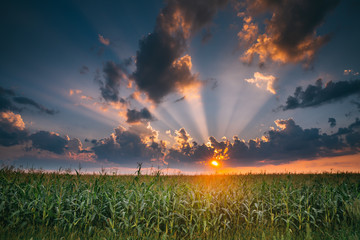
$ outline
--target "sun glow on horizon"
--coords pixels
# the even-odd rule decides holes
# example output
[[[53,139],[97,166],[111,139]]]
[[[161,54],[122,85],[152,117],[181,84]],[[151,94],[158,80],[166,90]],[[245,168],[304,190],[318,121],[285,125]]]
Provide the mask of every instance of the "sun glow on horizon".
[[[216,167],[220,166],[219,165],[219,163],[217,161],[213,160],[212,162],[211,160],[211,165],[215,166]]]

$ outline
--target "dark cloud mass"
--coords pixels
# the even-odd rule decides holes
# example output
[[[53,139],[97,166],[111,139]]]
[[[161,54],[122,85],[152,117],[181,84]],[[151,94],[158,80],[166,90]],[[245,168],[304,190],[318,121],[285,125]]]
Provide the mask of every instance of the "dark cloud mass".
[[[347,142],[352,148],[356,148],[358,151],[360,147],[360,122],[359,118],[356,118],[355,122],[351,124],[350,124],[348,128],[342,128],[338,130],[338,134],[341,135],[342,133],[344,137],[345,136]]]
[[[336,119],[334,118],[329,118],[328,121],[329,124],[330,122],[330,127],[332,127],[332,128],[336,126]]]
[[[239,34],[240,40],[251,40],[253,44],[246,50],[243,59],[248,62],[252,61],[254,54],[259,54],[260,62],[264,62],[268,58],[274,61],[287,62],[311,61],[318,49],[326,43],[329,39],[329,35],[319,36],[316,33],[317,28],[323,23],[327,14],[337,6],[340,0],[319,0],[315,1],[311,0],[247,0],[247,8],[244,13],[251,16],[253,18],[244,18],[244,28]],[[272,13],[271,19],[265,22],[265,34],[258,34],[258,27],[251,21],[260,13],[268,13]]]
[[[145,161],[149,162],[152,158],[159,158],[163,155],[162,151],[163,151],[164,144],[162,142],[156,143],[154,135],[148,136],[147,141],[143,135],[120,127],[115,129],[114,133],[110,135],[110,137],[102,139],[97,141],[92,149],[98,158],[99,159],[105,159],[109,161],[125,164],[130,164],[131,167],[138,161]]]
[[[117,102],[119,101],[122,102],[125,100],[119,96],[119,92],[120,88],[122,85],[126,85],[128,81],[128,75],[127,70],[126,68],[128,64],[127,60],[120,64],[116,64],[114,63],[115,62],[109,61],[104,64],[103,71],[103,78],[106,80],[97,79],[98,83],[99,83],[100,87],[101,94],[105,101]]]
[[[151,121],[156,120],[147,108],[144,108],[139,111],[135,109],[130,110],[129,108],[127,111],[127,115],[126,113],[127,118],[127,122],[130,123],[137,123],[143,121]]]
[[[13,90],[7,89],[0,87],[0,111],[9,110],[13,111],[18,109],[12,102],[10,98],[10,97],[15,96],[15,92]]]
[[[39,131],[29,136],[29,138],[32,142],[32,146],[37,149],[50,151],[51,152],[58,154],[63,154],[65,150],[65,148],[68,142],[68,140],[62,137],[61,137],[57,134],[45,131]]]
[[[16,96],[16,94],[13,90],[7,89],[0,87],[0,111],[8,110],[12,111],[16,111],[18,112],[22,110],[23,109],[16,105],[17,104],[24,105],[28,105],[34,107],[40,111],[50,115],[53,115],[58,112],[52,109],[49,109],[29,98],[25,97],[20,97]]]
[[[7,146],[5,147],[16,145],[23,143],[27,141],[28,133],[29,132],[25,129],[25,125],[20,115],[9,111],[5,112],[0,112],[0,145],[3,146]]]
[[[286,110],[299,108],[314,107],[324,104],[329,103],[340,100],[351,95],[360,93],[360,80],[355,80],[334,82],[330,81],[323,87],[322,79],[318,79],[314,85],[309,84],[305,90],[303,90],[302,87],[297,87],[294,93],[294,95],[287,98],[286,105],[281,108],[285,111]]]
[[[145,92],[151,100],[159,104],[167,94],[178,91],[185,87],[190,86],[198,82],[197,75],[191,74],[191,57],[187,55],[183,56],[187,48],[187,39],[203,27],[209,23],[218,10],[226,4],[227,0],[185,0],[181,1],[175,0],[170,0],[158,16],[155,28],[153,32],[149,34],[140,41],[136,57],[136,70],[133,74],[133,77],[140,90]]]
[[[191,137],[180,133],[186,133],[186,130],[178,130],[178,137],[183,140],[177,148],[171,148],[166,156],[166,160],[171,164],[178,164],[180,163],[208,161],[219,152],[226,153],[227,163],[232,166],[249,166],[265,164],[280,164],[301,159],[312,159],[358,153],[360,150],[360,120],[357,120],[347,128],[342,128],[336,133],[329,135],[325,133],[321,133],[318,128],[304,129],[297,125],[293,119],[286,120],[277,120],[276,123],[279,129],[269,130],[262,139],[252,139],[248,141],[241,140],[235,135],[232,144],[229,140],[218,141],[213,137],[209,138],[210,145],[199,145],[195,143],[190,144],[188,140]]]

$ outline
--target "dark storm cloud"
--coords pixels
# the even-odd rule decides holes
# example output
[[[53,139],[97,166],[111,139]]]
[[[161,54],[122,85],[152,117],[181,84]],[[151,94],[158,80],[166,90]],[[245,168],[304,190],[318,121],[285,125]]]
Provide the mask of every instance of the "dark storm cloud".
[[[265,34],[258,34],[258,27],[253,22],[251,18],[244,18],[244,25],[246,25],[239,34],[240,40],[250,40],[254,43],[247,49],[244,56],[246,61],[251,62],[254,54],[258,54],[260,58],[260,63],[269,58],[275,61],[285,62],[297,62],[301,61],[310,62],[319,48],[325,44],[329,39],[330,35],[317,36],[316,31],[319,26],[323,23],[327,14],[337,6],[340,0],[319,0],[315,1],[311,0],[248,0],[244,16],[248,15],[255,17],[261,13],[272,13],[271,19],[265,22]]]
[[[187,49],[187,39],[211,21],[217,10],[225,5],[228,0],[185,0],[181,1],[175,0],[170,0],[158,16],[154,31],[142,39],[139,44],[139,49],[136,55],[136,70],[132,75],[139,89],[147,94],[150,99],[156,103],[160,103],[165,96],[170,93],[179,91],[183,87],[190,86],[198,81],[197,76],[191,73],[191,57],[187,55],[183,57]]]
[[[116,64],[111,61],[109,61],[104,64],[103,71],[103,76],[104,80],[98,79],[97,80],[100,86],[100,88],[101,94],[104,99],[104,100],[112,102],[125,101],[119,95],[119,91],[121,86],[127,85],[128,79],[128,75],[126,67],[127,67],[127,61],[124,62],[120,64]]]
[[[360,80],[356,80],[333,82],[331,81],[327,83],[325,87],[323,87],[322,80],[318,79],[315,85],[308,85],[304,91],[301,87],[297,87],[294,93],[294,96],[290,96],[287,98],[286,105],[281,107],[285,110],[300,108],[313,107],[332,102],[340,100],[351,95],[360,93]]]
[[[3,146],[7,146],[5,147],[21,144],[27,141],[28,133],[29,132],[25,129],[25,125],[20,115],[9,111],[5,112],[0,112],[0,145]]]
[[[42,112],[43,112],[50,115],[54,115],[57,111],[50,109],[49,109],[29,98],[25,97],[20,97],[16,96],[16,94],[13,90],[7,89],[0,87],[0,111],[8,110],[13,111],[20,111],[23,109],[16,105],[17,104],[24,105],[28,105],[34,107]]]
[[[160,158],[163,154],[163,148],[164,146],[162,142],[158,143],[154,140],[155,136],[147,136],[149,141],[151,142],[149,146],[145,141],[144,137],[137,133],[120,127],[115,129],[115,132],[108,137],[97,141],[92,149],[96,155],[98,159],[103,160],[105,159],[109,161],[125,164],[132,164],[132,165],[138,161],[149,161],[154,158]]]
[[[329,118],[328,121],[329,124],[330,122],[330,127],[332,127],[332,128],[336,126],[336,119],[334,118]]]
[[[51,152],[58,154],[63,154],[66,148],[66,146],[68,142],[68,140],[54,133],[49,132],[45,131],[39,131],[29,136],[29,138],[32,142],[32,146],[37,149],[50,151]]]
[[[143,121],[151,121],[156,120],[147,108],[144,108],[139,111],[135,109],[130,110],[129,108],[127,111],[127,115],[126,113],[127,119],[126,123],[127,122],[130,123],[137,123]]]
[[[14,97],[13,99],[16,103],[24,105],[28,105],[32,106],[36,108],[42,112],[46,113],[50,115],[54,115],[56,112],[55,110],[49,109],[39,104],[33,100],[25,97]]]

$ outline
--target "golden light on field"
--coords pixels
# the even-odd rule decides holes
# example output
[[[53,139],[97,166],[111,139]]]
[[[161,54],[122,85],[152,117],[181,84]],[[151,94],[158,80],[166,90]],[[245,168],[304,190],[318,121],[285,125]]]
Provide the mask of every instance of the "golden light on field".
[[[211,163],[211,165],[215,166],[215,167],[219,166],[219,163],[217,161],[213,160]]]

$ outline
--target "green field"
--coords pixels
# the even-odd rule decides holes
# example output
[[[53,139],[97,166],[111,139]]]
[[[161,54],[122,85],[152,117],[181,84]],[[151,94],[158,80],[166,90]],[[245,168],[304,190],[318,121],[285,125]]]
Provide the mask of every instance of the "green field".
[[[100,174],[96,175],[30,172],[8,168],[1,168],[0,173],[0,239],[7,239],[360,239],[360,174],[345,173],[301,174],[263,174],[235,175],[165,176],[158,172],[150,176],[145,175],[123,176]]]

